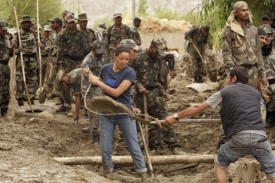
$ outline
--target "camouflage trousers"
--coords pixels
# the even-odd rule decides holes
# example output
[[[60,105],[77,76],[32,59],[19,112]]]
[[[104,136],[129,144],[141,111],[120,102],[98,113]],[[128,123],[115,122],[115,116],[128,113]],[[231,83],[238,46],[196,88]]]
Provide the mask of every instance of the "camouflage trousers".
[[[248,71],[249,79],[248,83],[251,87],[256,88],[257,88],[258,78],[258,72],[256,67],[254,66],[248,66],[250,67],[244,66],[245,67],[246,67]]]
[[[275,82],[274,84],[270,84],[264,91],[270,98],[269,102],[266,104],[266,110],[269,112],[275,111]]]
[[[30,57],[26,56],[23,56],[23,60],[25,75],[27,88],[30,98],[35,98],[36,92],[38,87],[37,68],[37,57],[35,56]],[[19,56],[18,56],[16,60],[16,80],[17,86],[16,99],[18,100],[22,100],[26,99],[25,88],[23,78],[22,68],[21,64],[21,60]]]
[[[193,72],[194,82],[202,82],[204,76],[206,76],[206,71],[205,64],[201,58],[198,54],[191,54],[192,70]]]
[[[54,86],[53,84],[57,74],[58,70],[56,64],[56,62],[57,58],[55,57],[48,57],[46,68],[45,78],[44,87],[44,89],[48,92],[46,93],[51,93],[53,90]]]
[[[166,62],[164,61],[162,61],[161,64],[161,80],[164,86],[164,89],[167,90],[168,88],[168,80],[169,68]]]
[[[109,49],[108,52],[108,60],[109,58],[108,63],[113,63],[114,61],[114,52],[115,54],[114,49]]]
[[[41,69],[42,81],[42,86],[44,86],[45,79],[47,70],[47,65],[48,57],[46,56],[42,56],[42,61],[41,59],[42,63]],[[38,70],[38,79],[41,79],[40,78],[40,70],[39,72],[40,67]],[[39,80],[37,80],[39,81],[41,80]]]
[[[94,140],[99,140],[99,115],[88,111],[88,116],[90,124],[92,131],[92,136]],[[84,96],[85,98],[85,92],[87,90],[82,90],[82,91],[84,94],[82,95],[84,99],[85,101],[86,99],[87,108],[89,109],[91,105],[91,100],[92,98],[97,96],[101,96],[103,95],[103,91],[98,87],[94,86],[91,86],[89,92],[88,92],[85,100]],[[82,89],[84,88],[82,86]],[[97,110],[96,112],[98,112]]]
[[[1,81],[0,90],[0,108],[3,109],[8,109],[9,102],[10,98],[10,89],[9,85],[10,79],[10,69],[8,65],[6,64],[2,64],[0,61],[0,83]]]
[[[152,151],[160,146],[161,146],[161,142],[163,142],[168,145],[169,148],[171,149],[175,147],[179,147],[180,145],[172,127],[169,127],[165,130],[161,129],[159,126],[155,125],[150,125],[148,130],[149,142],[149,146]],[[165,101],[163,97],[155,90],[150,90],[146,97],[147,101],[147,109],[148,115],[153,116],[151,117],[157,118],[161,120],[166,118],[168,115],[168,113],[165,107]],[[144,108],[143,95],[137,93],[134,97],[134,101],[137,107],[142,111],[144,111]]]
[[[72,101],[72,88],[69,88],[61,83],[57,77],[56,78],[56,82],[60,85],[57,85],[57,88],[60,88],[62,92],[61,91],[62,95],[61,97],[64,103],[71,105]],[[82,67],[81,66],[81,61],[68,59],[64,58],[64,62],[65,64],[64,71],[66,75],[68,73],[74,69]]]

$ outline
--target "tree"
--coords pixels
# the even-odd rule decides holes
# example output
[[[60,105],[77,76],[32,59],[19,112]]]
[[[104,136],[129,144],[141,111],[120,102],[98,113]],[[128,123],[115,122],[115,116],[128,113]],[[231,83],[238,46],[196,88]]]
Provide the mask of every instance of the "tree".
[[[0,2],[2,9],[0,13],[1,20],[2,19],[4,19],[8,21],[10,25],[8,26],[13,27],[17,26],[16,25],[13,8],[15,6],[17,12],[18,20],[19,22],[23,14],[24,15],[30,15],[35,21],[36,23],[37,17],[37,5],[35,0],[0,0]],[[61,16],[61,11],[62,4],[61,0],[39,0],[39,21],[40,25],[44,25],[49,24],[47,20],[55,16]]]
[[[147,17],[148,16],[147,9],[148,9],[147,0],[140,0],[138,7],[138,8],[137,12],[138,16],[143,17]]]
[[[221,37],[220,36],[222,29],[225,25],[225,23],[229,15],[233,9],[233,5],[239,0],[202,0],[202,3],[192,12],[199,12],[203,21],[204,22],[208,22],[211,28],[211,33],[213,38],[212,41],[214,46],[219,46],[220,40],[217,36]],[[267,12],[271,12],[274,6],[275,2],[275,0],[245,0],[248,5],[250,10],[253,15],[253,25],[258,26],[260,25],[260,21],[263,14]]]

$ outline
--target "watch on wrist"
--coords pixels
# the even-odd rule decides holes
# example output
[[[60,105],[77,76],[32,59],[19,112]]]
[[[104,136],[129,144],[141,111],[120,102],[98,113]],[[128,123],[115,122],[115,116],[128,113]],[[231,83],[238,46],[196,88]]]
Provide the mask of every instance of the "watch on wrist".
[[[179,121],[178,114],[179,113],[174,113],[176,114],[173,114],[174,119],[177,121]]]

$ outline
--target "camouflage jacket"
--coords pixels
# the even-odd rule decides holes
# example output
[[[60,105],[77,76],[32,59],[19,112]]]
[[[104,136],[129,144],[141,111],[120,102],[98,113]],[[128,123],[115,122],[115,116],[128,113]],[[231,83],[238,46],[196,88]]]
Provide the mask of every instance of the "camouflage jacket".
[[[80,30],[81,35],[83,39],[83,50],[84,54],[83,52],[84,56],[83,54],[84,57],[90,53],[92,49],[92,45],[93,43],[96,39],[95,33],[93,29],[87,28],[86,31]]]
[[[77,30],[75,28],[73,32],[71,32],[65,28],[57,35],[57,39],[56,42],[58,54],[57,55],[57,63],[58,67],[62,67],[64,64],[64,57],[69,57],[72,59],[81,59],[83,56],[83,43],[81,33]]]
[[[27,33],[26,33],[21,29],[20,28],[21,45],[23,49],[22,54],[25,56],[37,54],[37,48],[38,50],[37,43],[37,39],[38,35],[36,31],[31,30]],[[15,41],[18,47],[19,47],[19,42],[18,33],[16,33],[14,37],[15,38],[14,42]],[[17,48],[16,50],[16,54],[19,54],[19,52]]]
[[[132,60],[131,66],[136,72],[137,81],[135,85],[136,85],[137,89],[138,89],[142,86],[149,90],[156,89],[159,93],[160,94],[164,94],[165,92],[164,88],[164,84],[162,80],[160,69],[161,69],[161,60],[158,58],[152,59],[154,58],[149,57],[147,53],[147,49],[145,51],[138,53],[136,57]]]
[[[166,62],[170,70],[174,70],[175,64],[174,54],[168,53],[169,54],[165,54],[165,55],[160,57],[161,61],[162,61]]]
[[[48,52],[51,52],[54,46],[54,41],[52,37],[51,36],[48,38],[46,39],[43,35],[41,38],[42,47],[41,48],[41,54],[42,56],[46,56],[50,53]]]
[[[266,76],[268,80],[275,79],[275,49],[273,48],[271,52],[268,56],[263,56],[264,63],[265,67]]]
[[[0,36],[0,62],[3,61],[9,61],[9,60],[12,55],[12,51],[9,38],[6,36]]]
[[[194,54],[198,55],[197,51],[194,46],[194,44],[202,55],[203,51],[203,50],[206,44],[207,44],[208,34],[201,33],[200,28],[201,27],[193,27],[193,28],[186,32],[185,35],[185,40],[190,41],[188,40],[192,39],[192,43],[190,43],[187,45],[187,49],[186,51],[190,54]]]
[[[70,85],[74,86],[73,85],[79,86],[80,89],[81,83],[82,70],[81,68],[77,68],[75,69],[68,73],[68,74],[70,78]]]
[[[136,44],[140,46],[141,44],[141,38],[139,33],[136,27],[133,26],[131,27],[130,28],[132,36],[132,38],[136,43]]]
[[[259,78],[264,78],[265,76],[265,72],[263,60],[261,52],[261,49],[259,41],[258,32],[257,28],[253,26],[249,26],[245,29],[243,29],[243,32],[244,36],[240,35],[239,33],[235,32],[229,27],[225,27],[222,33],[222,49],[223,61],[227,66],[229,68],[235,65],[255,65],[258,71]]]
[[[106,37],[106,30],[102,28],[98,27],[98,30],[96,32],[96,39],[100,41],[104,41],[105,43]]]
[[[106,50],[114,50],[120,43],[123,39],[132,39],[132,36],[130,28],[126,25],[124,24],[122,24],[120,29],[119,30],[115,28],[115,24],[114,24],[107,29],[107,33],[105,41],[106,45]]]

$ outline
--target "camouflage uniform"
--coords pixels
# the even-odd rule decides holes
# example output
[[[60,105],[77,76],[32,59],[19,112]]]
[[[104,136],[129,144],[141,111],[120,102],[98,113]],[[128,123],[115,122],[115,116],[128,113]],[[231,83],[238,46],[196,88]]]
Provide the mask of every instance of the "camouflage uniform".
[[[97,29],[95,36],[96,34],[96,39],[100,41],[105,41],[106,39],[106,30],[104,28],[98,27],[98,31]]]
[[[32,100],[35,98],[37,87],[38,89],[37,66],[37,33],[32,30],[31,30],[27,33],[25,33],[21,28],[20,30],[21,41],[21,45],[23,48],[22,55],[23,53],[23,60],[25,72],[26,82],[27,87],[29,95]],[[18,50],[16,50],[17,56],[18,54],[16,61],[16,76],[17,90],[16,99],[20,102],[24,100],[26,98],[24,88],[24,83],[23,79],[21,61],[20,54]],[[18,36],[19,35],[15,34],[15,41],[19,46]]]
[[[106,63],[107,63],[107,60],[103,60],[105,59],[103,58],[100,60],[95,57],[92,51],[91,53],[87,55],[83,61],[81,66],[82,68],[86,68],[88,67],[89,69],[94,75],[99,77],[102,66]],[[92,128],[93,141],[94,140],[95,141],[99,140],[99,133],[98,129],[99,125],[99,115],[89,112],[88,111],[88,115],[90,123],[90,128]],[[90,99],[95,96],[99,96],[103,95],[103,94],[102,90],[98,87],[92,84],[91,85],[90,89],[88,92],[86,98],[83,99],[86,100],[87,107],[91,106],[90,105]],[[82,96],[85,97],[85,95],[90,84],[87,78],[85,78],[82,76],[81,84]]]
[[[266,106],[267,110],[267,111],[271,112],[275,110],[275,49],[273,48],[271,52],[268,56],[263,56],[264,64],[265,66],[266,76],[268,80],[269,84],[266,90],[265,91],[266,94],[269,95],[270,99]]]
[[[9,39],[7,35],[3,36],[0,36],[0,80],[1,84],[0,89],[0,100],[1,116],[5,115],[6,114],[8,109],[10,95],[9,97],[10,90],[9,88],[10,76],[10,69],[8,65],[10,57],[12,56],[12,53]],[[8,29],[8,23],[4,20],[0,20],[0,29]]]
[[[141,86],[145,87],[148,92],[147,96],[146,94],[148,114],[152,116],[161,120],[165,118],[168,114],[168,113],[165,107],[165,100],[162,95],[165,91],[163,85],[163,83],[160,70],[161,70],[161,60],[158,58],[154,59],[149,57],[145,51],[138,54],[132,62],[132,68],[136,71],[137,77],[136,87],[138,88]],[[155,149],[161,145],[161,140],[165,142],[171,150],[172,149],[180,146],[176,136],[171,126],[165,131],[161,129],[156,125],[151,125],[149,131],[149,146],[151,150]],[[134,101],[137,107],[144,111],[143,95],[138,92],[134,97]]]
[[[174,55],[172,54],[166,54],[163,56],[161,56],[161,74],[162,82],[164,86],[164,89],[167,90],[168,88],[168,84],[167,77],[169,73],[169,71],[173,71],[174,70],[175,62]]]
[[[222,36],[222,47],[223,61],[227,69],[236,65],[240,65],[246,67],[249,73],[249,80],[248,84],[256,89],[257,87],[258,78],[265,78],[265,72],[264,65],[262,57],[257,28],[253,26],[248,25],[246,29],[243,29],[243,36],[239,33],[233,31],[230,27],[226,26],[223,31]]]
[[[79,31],[75,29],[73,30],[75,31],[71,32],[65,28],[58,34],[57,43],[58,52],[57,61],[57,66],[58,70],[63,69],[65,74],[70,72],[71,71],[76,68],[79,68],[81,65],[81,60],[83,57],[83,50],[82,37]],[[70,91],[65,88],[62,88],[63,97],[64,103],[68,104],[70,106],[72,101],[72,97],[71,96]],[[58,81],[58,77],[57,76],[57,81],[55,81],[61,85],[60,81]]]
[[[106,37],[105,41],[106,45],[106,50],[108,50],[109,60],[113,62],[113,56],[115,48],[118,46],[123,39],[132,39],[131,32],[130,28],[127,25],[123,24],[122,24],[120,29],[119,30],[115,28],[115,24],[114,24],[108,28]]]
[[[137,28],[133,26],[131,27],[130,28],[132,36],[132,38],[136,43],[136,44],[140,46],[141,44],[141,38]]]
[[[80,30],[83,40],[83,48],[84,56],[88,55],[91,51],[92,49],[92,45],[93,43],[96,39],[96,37],[93,29],[87,28],[86,32],[85,32],[82,30]]]
[[[193,27],[193,28],[185,33],[185,40],[192,40],[192,43],[189,43],[187,47],[187,51],[190,55],[191,57],[193,74],[194,78],[194,82],[203,82],[203,76],[206,76],[206,73],[205,64],[198,52],[199,51],[203,58],[204,56],[204,50],[207,43],[208,33],[209,32],[203,33],[201,31],[201,27]],[[196,48],[194,46],[195,44]],[[197,47],[198,51],[196,49]]]

